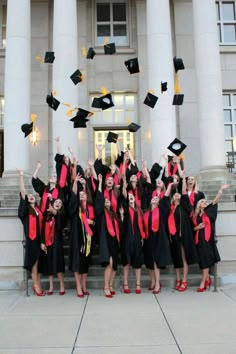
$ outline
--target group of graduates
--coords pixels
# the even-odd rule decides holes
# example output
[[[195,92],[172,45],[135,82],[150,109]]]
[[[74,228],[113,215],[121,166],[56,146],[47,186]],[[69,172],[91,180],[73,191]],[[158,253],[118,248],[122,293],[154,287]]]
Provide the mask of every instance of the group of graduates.
[[[198,190],[195,176],[186,176],[182,160],[177,156],[164,155],[148,169],[144,160],[140,170],[129,151],[120,151],[118,140],[116,144],[118,153],[115,163],[110,166],[103,165],[102,152],[104,145],[97,145],[98,155],[96,161],[89,161],[86,170],[79,165],[73,152],[69,147],[70,157],[62,154],[59,137],[56,138],[57,152],[55,157],[56,171],[50,178],[47,185],[37,176],[42,163],[38,162],[32,178],[32,186],[41,199],[38,206],[34,194],[25,194],[23,171],[18,170],[20,178],[20,192],[19,217],[23,224],[25,237],[25,249],[24,268],[31,272],[34,295],[45,296],[41,283],[41,274],[47,275],[49,279],[48,296],[53,294],[53,277],[57,274],[60,286],[59,295],[65,295],[64,275],[65,267],[63,248],[63,231],[66,225],[69,229],[69,270],[74,273],[77,297],[83,297],[88,294],[86,283],[94,245],[98,246],[100,263],[104,268],[104,294],[108,299],[116,295],[113,285],[120,256],[123,269],[123,292],[129,295],[129,270],[131,266],[135,270],[136,282],[136,294],[141,294],[141,270],[143,263],[149,271],[150,279],[150,289],[154,295],[161,291],[160,271],[172,263],[176,270],[176,279],[175,290],[182,292],[188,289],[188,269],[190,264],[198,264],[203,273],[197,292],[202,292],[211,286],[210,269],[220,259],[215,240],[215,223],[217,215],[217,204],[224,190],[229,186],[223,184],[211,204],[207,202],[203,192]]]

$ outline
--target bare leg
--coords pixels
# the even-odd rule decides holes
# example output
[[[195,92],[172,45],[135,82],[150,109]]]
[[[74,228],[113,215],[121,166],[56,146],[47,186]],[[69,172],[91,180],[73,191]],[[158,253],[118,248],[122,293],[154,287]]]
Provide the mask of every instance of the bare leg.
[[[130,265],[128,263],[127,265],[123,267],[123,284],[124,290],[128,290],[129,289],[128,284],[128,278]]]
[[[205,283],[209,278],[209,268],[206,268],[202,270],[202,277],[200,285],[200,288],[204,288],[205,287]]]
[[[149,290],[153,290],[155,286],[155,279],[154,270],[150,269],[149,270],[149,275],[151,283],[150,288],[149,286]]]
[[[141,293],[141,268],[137,268],[139,269],[135,269],[136,281],[136,293],[139,294]]]
[[[39,280],[38,267],[38,261],[36,261],[36,262],[33,266],[31,271],[31,275],[33,283],[33,287],[35,288],[37,292],[42,292],[42,291]]]
[[[76,283],[76,287],[77,295],[83,295],[81,283],[81,276],[78,272],[74,272],[75,281]]]
[[[159,292],[161,287],[160,282],[160,270],[157,266],[155,262],[154,263],[154,267],[155,283],[155,287],[153,291],[155,292]]]
[[[53,292],[53,276],[51,275],[49,275],[49,288],[48,292],[50,293]]]
[[[60,291],[61,293],[65,291],[64,280],[64,273],[60,272],[57,274],[60,286]]]
[[[117,272],[113,270],[113,267],[112,269],[109,282],[110,291],[114,292],[113,285],[116,273]]]
[[[187,282],[188,274],[188,269],[189,269],[186,259],[185,253],[183,247],[181,247],[181,251],[183,263],[183,280],[181,281],[186,282]]]
[[[110,288],[109,281],[110,283],[110,279],[112,272],[112,267],[110,263],[109,266],[108,264],[104,271],[104,292],[106,296],[111,296]]]
[[[81,284],[83,293],[87,293],[87,273],[83,273],[85,274],[82,274],[81,279]]]

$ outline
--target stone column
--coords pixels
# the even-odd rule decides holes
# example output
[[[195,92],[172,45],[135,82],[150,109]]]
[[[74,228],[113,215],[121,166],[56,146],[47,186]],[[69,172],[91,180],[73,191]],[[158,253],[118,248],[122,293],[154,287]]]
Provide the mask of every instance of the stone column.
[[[157,161],[162,153],[167,152],[167,147],[172,140],[176,137],[176,127],[175,108],[172,104],[173,96],[174,79],[173,66],[172,42],[171,33],[170,12],[169,1],[167,0],[147,0],[147,47],[148,69],[149,89],[153,89],[159,98],[154,109],[149,108],[151,124],[152,148],[152,162]],[[168,91],[162,94],[160,93],[161,81],[168,81]]]
[[[81,83],[75,85],[69,77],[78,69],[78,54],[77,31],[77,0],[54,0],[53,23],[53,49],[55,53],[55,60],[53,64],[53,85],[52,90],[57,90],[57,95],[56,97],[61,103],[57,111],[53,111],[52,138],[53,139],[57,136],[60,136],[61,145],[62,151],[65,155],[69,154],[67,147],[70,146],[77,156],[78,144],[78,129],[73,129],[73,123],[69,121],[70,118],[66,116],[66,113],[69,108],[63,105],[62,103],[69,103],[74,107],[78,107],[78,94]],[[55,157],[56,147],[55,141],[53,140],[53,154]]]
[[[16,168],[22,169],[25,172],[29,172],[29,166],[30,136],[24,138],[24,134],[21,130],[21,125],[25,123],[30,123],[30,87],[31,61],[30,44],[31,40],[30,36],[31,32],[30,13],[30,0],[8,0],[7,5],[7,37],[5,67],[5,104],[4,127],[4,166],[3,181],[6,177],[6,181],[9,185],[18,179],[18,173],[16,173]]]
[[[197,83],[200,135],[201,175],[211,174],[218,175],[223,175],[226,171],[225,165],[224,138],[224,126],[222,100],[222,87],[221,78],[220,59],[216,20],[216,15],[215,2],[211,0],[193,0],[193,14],[195,54],[195,59]]]

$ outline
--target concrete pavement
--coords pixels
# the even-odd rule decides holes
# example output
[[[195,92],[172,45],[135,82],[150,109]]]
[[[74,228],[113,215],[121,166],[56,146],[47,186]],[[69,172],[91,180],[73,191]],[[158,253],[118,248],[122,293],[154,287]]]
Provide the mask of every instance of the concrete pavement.
[[[59,296],[57,292],[51,296],[37,297],[30,292],[28,298],[23,292],[15,291],[0,291],[0,354],[32,354],[135,354],[200,354],[236,354],[236,285],[227,285],[215,292],[211,290],[203,293],[197,293],[195,288],[189,288],[184,294],[165,287],[159,295],[153,295],[144,288],[141,296],[134,293],[126,295],[118,290],[116,295],[111,299],[105,298],[102,291],[91,291],[91,295],[82,299],[76,297],[75,291],[71,290],[67,291],[65,296]]]

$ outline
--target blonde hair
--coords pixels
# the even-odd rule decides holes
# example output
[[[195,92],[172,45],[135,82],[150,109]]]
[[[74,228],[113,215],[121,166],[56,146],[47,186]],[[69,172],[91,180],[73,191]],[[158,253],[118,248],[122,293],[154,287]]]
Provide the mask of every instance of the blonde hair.
[[[189,177],[193,177],[195,181],[193,189],[194,192],[198,192],[199,190],[199,189],[196,176],[191,175],[187,177],[187,182],[188,184],[188,179]]]
[[[201,199],[197,202],[197,203],[196,207],[194,211],[194,216],[198,215],[200,211],[200,205],[202,202],[203,201],[207,199],[203,198]]]

